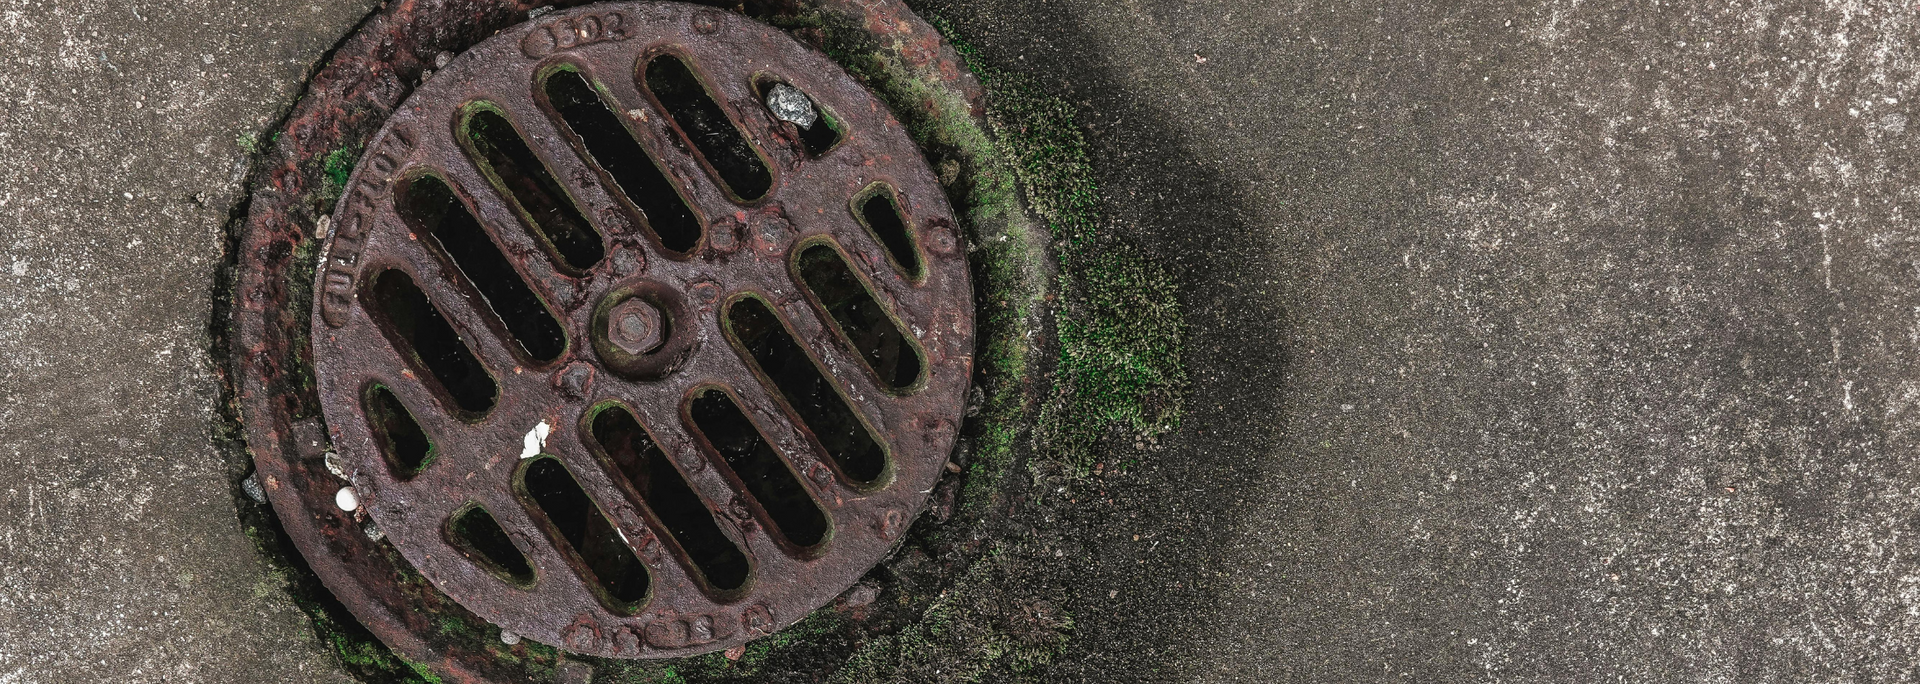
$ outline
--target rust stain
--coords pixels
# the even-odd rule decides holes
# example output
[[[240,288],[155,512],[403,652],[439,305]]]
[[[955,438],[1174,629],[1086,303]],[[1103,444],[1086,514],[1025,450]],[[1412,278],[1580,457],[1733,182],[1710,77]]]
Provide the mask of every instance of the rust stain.
[[[730,649],[791,623],[838,595],[892,548],[945,468],[971,372],[973,307],[963,252],[954,245],[954,221],[935,176],[884,106],[823,57],[744,17],[680,3],[626,2],[558,10],[524,22],[534,2],[408,2],[391,3],[341,46],[312,82],[261,167],[237,255],[233,380],[254,458],[284,526],[322,580],[372,632],[407,658],[428,664],[452,681],[519,681],[525,674],[496,656],[501,649],[526,657],[525,645],[484,647],[441,635],[442,618],[493,624],[572,652],[618,658],[680,656]],[[578,276],[553,268],[542,250],[503,248],[573,340],[562,357],[542,364],[511,356],[508,344],[480,345],[475,354],[500,384],[500,405],[477,421],[460,419],[431,402],[409,402],[443,453],[426,471],[404,480],[383,464],[358,401],[366,381],[412,386],[411,398],[435,397],[431,377],[391,348],[360,301],[371,265],[395,265],[422,246],[392,211],[392,185],[412,169],[458,165],[449,109],[477,94],[526,93],[537,70],[562,59],[603,77],[640,144],[671,162],[672,175],[701,213],[717,218],[690,256],[662,251],[646,220],[584,156],[569,163],[593,173],[562,177],[607,241],[607,259]],[[788,255],[810,238],[836,241],[927,353],[928,383],[906,397],[859,385],[864,375],[828,373],[891,451],[891,475],[877,487],[854,487],[822,453],[819,439],[724,333],[719,304],[747,292],[778,302],[799,301]],[[728,535],[753,559],[755,576],[742,593],[705,589],[681,550],[659,533],[661,522],[612,472],[596,467],[582,421],[591,405],[608,399],[642,407],[676,405],[689,388],[714,382],[727,386],[831,518],[832,533],[820,549],[797,550],[769,533],[767,511],[728,477],[708,443],[679,434],[678,411],[639,410],[689,479],[719,502]],[[502,462],[534,421],[551,421],[556,437],[550,444],[640,553],[654,579],[651,597],[635,611],[609,610],[566,565],[551,565],[542,530],[518,510]],[[644,46],[673,43],[708,79],[716,100],[769,163],[774,189],[749,204],[732,200],[717,180],[712,161],[669,138],[690,136],[633,82],[619,83]],[[872,165],[920,201],[904,209],[926,248],[927,279],[917,284],[888,282],[884,247],[868,238],[845,208]],[[481,499],[542,571],[532,589],[509,588],[440,541],[445,511]],[[978,88],[936,34],[895,0],[825,0],[815,6],[860,18],[916,69],[952,82],[978,105]],[[767,66],[847,120],[848,140],[819,159],[809,158],[798,130],[759,107],[750,78]],[[661,342],[628,340],[625,360],[594,343],[607,335],[595,315],[641,293],[653,297],[669,322]],[[786,318],[808,310],[817,321],[788,321],[801,343],[831,367],[856,365],[822,309],[776,307]],[[341,483],[321,462],[326,444],[345,456],[363,503],[352,513],[334,506]],[[336,206],[324,206],[328,156],[357,150],[361,159]],[[467,296],[451,267],[415,277],[435,304]],[[309,282],[295,257],[329,211],[333,228]],[[455,316],[463,340],[503,339],[506,331]],[[498,237],[528,227],[483,210],[478,217]],[[534,139],[548,160],[567,153],[566,141]],[[539,113],[541,104],[508,103],[516,117]],[[477,196],[493,190],[454,179],[461,192]],[[377,541],[363,531],[370,515],[386,537]]]

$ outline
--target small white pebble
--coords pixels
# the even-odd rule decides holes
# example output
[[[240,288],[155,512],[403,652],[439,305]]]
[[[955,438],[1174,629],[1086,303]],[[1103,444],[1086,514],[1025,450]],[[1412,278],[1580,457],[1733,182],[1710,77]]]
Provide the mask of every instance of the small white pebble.
[[[323,462],[327,470],[333,475],[342,479],[349,479],[344,470],[342,459],[336,452],[331,451],[324,453]]]
[[[500,637],[501,642],[507,645],[515,645],[519,643],[522,638],[514,632],[502,630]]]
[[[265,504],[267,499],[263,488],[260,481],[257,471],[248,475],[241,483],[243,491],[248,497],[256,503]]]
[[[356,493],[352,487],[342,487],[336,494],[336,503],[339,508],[344,511],[351,512],[355,510],[359,507],[359,501]]]
[[[818,113],[812,101],[804,93],[787,84],[777,84],[769,90],[766,97],[766,105],[776,118],[793,123],[803,130],[809,130],[818,118]]]

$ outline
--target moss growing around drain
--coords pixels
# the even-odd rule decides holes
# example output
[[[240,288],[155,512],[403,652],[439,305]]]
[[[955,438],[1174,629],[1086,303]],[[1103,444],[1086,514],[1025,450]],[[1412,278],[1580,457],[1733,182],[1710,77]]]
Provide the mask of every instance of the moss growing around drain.
[[[442,684],[442,679],[427,667],[419,663],[407,661],[407,665],[419,675],[423,680],[429,684]]]
[[[1174,282],[1164,269],[1131,245],[1088,256],[1076,268],[1083,310],[1060,323],[1061,354],[1059,372],[1067,378],[1074,396],[1059,418],[1065,450],[1082,466],[1087,466],[1092,442],[1106,426],[1123,426],[1139,437],[1155,437],[1177,427],[1181,414],[1181,394],[1187,382],[1182,361],[1183,331]]]
[[[940,17],[929,20],[946,35],[990,92],[988,119],[1003,154],[1010,160],[1029,207],[1045,222],[1058,251],[1060,290],[1071,299],[1059,314],[1057,374],[1068,397],[1047,407],[1041,426],[1054,452],[1080,468],[1091,467],[1095,442],[1108,430],[1120,428],[1137,437],[1155,437],[1178,427],[1187,379],[1182,353],[1185,331],[1174,278],[1136,244],[1100,228],[1100,192],[1093,178],[1088,144],[1068,102],[1045,92],[1027,76],[992,67]]]
[[[317,199],[320,206],[331,207],[343,193],[350,176],[356,165],[361,152],[360,148],[356,146],[337,149],[326,155],[323,161],[323,185]]]
[[[891,681],[977,682],[982,681],[1022,681],[1061,654],[1070,638],[1075,622],[1055,599],[1030,595],[1022,586],[1032,570],[1017,558],[1028,548],[992,554],[975,564],[960,581],[934,599],[919,619],[895,634],[880,636],[855,653],[828,681],[839,684]]]

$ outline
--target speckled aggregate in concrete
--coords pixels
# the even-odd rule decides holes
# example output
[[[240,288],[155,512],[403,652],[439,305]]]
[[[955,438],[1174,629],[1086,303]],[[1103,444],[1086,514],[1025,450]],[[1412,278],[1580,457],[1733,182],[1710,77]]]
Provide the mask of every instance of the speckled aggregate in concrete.
[[[1181,276],[1193,334],[1194,393],[1187,427],[1104,487],[1080,522],[1084,566],[1061,580],[1075,589],[1076,642],[1048,678],[1060,681],[1898,681],[1920,674],[1920,228],[1915,173],[1915,7],[1895,2],[1247,2],[1243,0],[925,0],[922,11],[949,16],[996,63],[1030,72],[1080,105],[1116,226],[1164,248]]]
[[[222,224],[240,197],[248,157],[239,138],[261,133],[296,97],[306,71],[369,8],[366,2],[121,2],[62,0],[0,3],[0,682],[11,684],[82,682],[345,682],[273,576],[268,576],[235,518],[231,466],[208,442],[217,398],[207,332],[215,265],[221,260]]]

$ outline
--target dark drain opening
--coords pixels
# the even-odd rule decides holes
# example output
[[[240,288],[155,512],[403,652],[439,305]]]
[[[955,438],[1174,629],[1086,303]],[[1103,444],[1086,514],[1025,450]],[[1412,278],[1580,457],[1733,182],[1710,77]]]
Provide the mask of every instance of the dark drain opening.
[[[810,127],[804,128],[794,125],[809,157],[818,158],[832,150],[842,139],[842,124],[816,100],[808,96],[818,118]],[[780,79],[769,75],[764,75],[756,80],[755,85],[757,99],[765,103],[771,89],[777,85],[791,85]]]
[[[638,144],[608,104],[582,74],[571,69],[559,68],[546,76],[543,88],[548,104],[559,116],[566,128],[576,136],[588,156],[603,169],[640,212],[663,247],[674,252],[687,253],[698,243],[702,232],[699,220],[680,193],[666,177],[651,154]]]
[[[398,193],[398,211],[418,235],[430,236],[486,301],[492,311],[530,359],[543,363],[557,359],[567,347],[563,329],[502,253],[464,204],[443,181],[430,175],[411,178]]]
[[[449,541],[471,561],[514,585],[527,586],[533,583],[534,573],[525,556],[505,532],[491,514],[478,504],[473,504],[449,518],[446,531]]]
[[[639,493],[647,506],[664,524],[673,541],[680,547],[713,589],[724,592],[738,589],[746,583],[750,569],[747,559],[734,542],[725,536],[706,505],[628,410],[617,405],[602,408],[592,419],[592,432],[594,439]]]
[[[471,159],[487,173],[502,195],[518,207],[560,259],[577,271],[587,271],[605,255],[602,238],[579,212],[562,186],[557,183],[545,165],[526,144],[515,127],[489,104],[481,103],[468,108],[463,123],[463,141]]]
[[[921,262],[910,231],[900,209],[898,200],[892,187],[883,183],[876,183],[855,199],[857,217],[873,236],[885,246],[896,270],[906,279],[917,280],[921,274]]]
[[[801,252],[795,262],[801,281],[828,313],[840,331],[883,384],[895,390],[908,390],[919,380],[923,365],[919,350],[902,335],[897,325],[849,267],[837,249],[822,243],[816,243]]]
[[[363,398],[363,409],[383,455],[396,476],[402,479],[408,479],[422,471],[434,456],[433,443],[410,413],[386,385],[373,384],[368,387]]]
[[[646,66],[643,83],[678,124],[684,136],[693,144],[735,196],[745,201],[754,201],[764,196],[772,186],[772,178],[766,164],[685,62],[672,54],[654,57]]]
[[[816,503],[753,423],[742,413],[729,393],[717,388],[709,388],[694,397],[687,408],[695,430],[722,458],[748,492],[759,503],[784,539],[800,547],[811,547],[823,541],[827,530],[827,521]]]
[[[416,366],[423,366],[453,400],[458,409],[468,413],[471,420],[493,408],[497,391],[495,382],[435,306],[406,273],[395,269],[386,269],[373,278],[369,290],[373,310],[388,341],[402,357],[412,357]]]
[[[881,476],[886,466],[886,452],[873,438],[871,432],[772,310],[758,298],[746,297],[731,303],[726,314],[727,329],[734,342],[767,377],[848,478],[857,486],[869,485]]]
[[[590,583],[596,585],[609,609],[630,613],[647,595],[650,584],[649,573],[627,545],[621,533],[613,526],[595,503],[581,488],[565,466],[553,457],[533,458],[522,468],[518,486],[523,499],[533,502],[563,547],[576,561]]]

